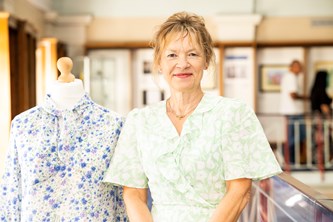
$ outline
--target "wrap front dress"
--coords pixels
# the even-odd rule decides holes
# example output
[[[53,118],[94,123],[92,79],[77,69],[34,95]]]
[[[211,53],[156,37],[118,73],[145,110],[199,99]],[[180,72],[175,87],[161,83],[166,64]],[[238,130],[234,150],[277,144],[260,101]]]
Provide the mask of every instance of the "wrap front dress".
[[[280,173],[281,169],[268,142],[260,123],[251,108],[243,102],[209,94],[205,94],[197,107],[184,123],[182,131],[179,135],[166,113],[166,100],[144,108],[132,110],[128,115],[109,168],[103,181],[125,186],[139,188],[150,188],[153,200],[152,214],[154,222],[195,222],[208,221],[210,217],[226,192],[226,180],[231,180],[239,178],[250,178],[254,180],[260,180]]]

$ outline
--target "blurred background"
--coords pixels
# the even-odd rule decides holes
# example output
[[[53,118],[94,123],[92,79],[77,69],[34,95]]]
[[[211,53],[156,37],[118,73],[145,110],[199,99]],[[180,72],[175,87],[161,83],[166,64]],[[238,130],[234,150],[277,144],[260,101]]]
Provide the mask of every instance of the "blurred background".
[[[203,16],[214,41],[217,64],[216,68],[205,73],[202,84],[205,92],[230,97],[240,98],[253,107],[282,166],[294,177],[311,187],[333,198],[333,164],[328,153],[320,166],[309,158],[303,163],[299,158],[295,164],[286,167],[282,152],[286,139],[286,125],[284,117],[279,113],[280,99],[280,78],[287,71],[289,63],[295,58],[303,63],[303,74],[300,80],[303,94],[309,95],[316,71],[326,69],[329,75],[326,91],[333,97],[333,0],[211,0],[205,1],[191,0],[142,0],[138,1],[122,0],[0,0],[0,136],[0,176],[3,172],[3,163],[7,147],[11,120],[18,114],[43,102],[50,83],[58,78],[59,72],[56,67],[57,59],[64,56],[72,58],[74,64],[72,72],[77,78],[82,79],[85,89],[94,101],[125,116],[133,107],[140,107],[167,98],[169,92],[162,79],[154,80],[151,73],[152,53],[149,43],[157,26],[173,13],[180,11],[190,11]],[[315,142],[310,137],[307,142],[307,154],[314,152],[312,148]],[[328,152],[331,142],[326,140],[323,152]],[[310,113],[310,103],[304,102],[306,114]],[[332,123],[328,120],[328,130]]]

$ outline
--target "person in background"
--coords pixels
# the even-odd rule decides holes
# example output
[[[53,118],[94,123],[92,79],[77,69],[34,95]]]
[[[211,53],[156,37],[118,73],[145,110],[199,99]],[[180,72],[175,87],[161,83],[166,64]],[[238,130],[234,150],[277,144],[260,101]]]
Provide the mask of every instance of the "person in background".
[[[313,139],[315,145],[313,151],[314,157],[314,161],[318,163],[323,163],[324,152],[323,150],[325,130],[329,130],[326,135],[329,135],[329,139],[330,159],[332,159],[333,155],[333,141],[331,135],[331,128],[325,128],[323,125],[325,120],[331,119],[332,114],[332,110],[331,106],[332,100],[327,93],[326,88],[327,90],[327,82],[328,74],[326,70],[320,70],[316,73],[314,82],[311,89],[310,99],[311,103],[311,109],[313,117],[314,122],[313,129]]]
[[[326,91],[328,74],[326,70],[321,70],[316,73],[316,74],[314,82],[311,89],[310,99],[311,103],[311,109],[312,113],[318,113],[324,117],[330,117],[332,113],[331,104],[333,99],[329,97]]]
[[[252,180],[260,180],[280,173],[281,169],[274,155],[261,126],[253,110],[247,105],[241,101],[204,93],[200,85],[204,70],[215,63],[212,39],[205,26],[204,19],[196,14],[185,12],[180,12],[172,15],[160,26],[152,42],[154,50],[154,69],[163,75],[170,88],[171,96],[167,99],[140,109],[136,108],[129,113],[120,136],[115,152],[104,180],[124,187],[124,200],[130,221],[141,222],[155,221],[162,222],[209,222],[221,221],[225,222],[236,221],[249,200]],[[148,184],[154,201],[151,213],[146,205]]]
[[[302,87],[300,87],[298,78],[302,71],[302,63],[298,60],[293,60],[289,66],[289,72],[285,73],[282,78],[281,83],[281,93],[280,110],[281,114],[285,115],[287,120],[287,150],[285,149],[284,155],[290,158],[286,158],[286,162],[295,163],[295,148],[297,142],[300,145],[302,154],[305,154],[305,133],[304,112],[305,114],[304,105],[304,101],[309,99],[304,95],[300,92]],[[295,123],[299,123],[299,137],[296,138],[295,131]],[[304,155],[301,155],[301,162],[305,159]]]

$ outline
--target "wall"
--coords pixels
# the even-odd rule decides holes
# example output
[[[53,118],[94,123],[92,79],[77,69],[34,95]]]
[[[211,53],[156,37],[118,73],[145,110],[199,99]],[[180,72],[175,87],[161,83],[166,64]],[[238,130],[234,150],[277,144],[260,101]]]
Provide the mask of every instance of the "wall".
[[[119,17],[115,18],[103,17],[97,17],[99,18],[94,18],[92,22],[89,26],[87,30],[87,41],[90,42],[130,41],[150,41],[154,28],[155,27],[162,22],[162,18],[150,18],[146,17],[136,18],[129,18]]]
[[[24,20],[28,21],[36,30],[37,37],[40,37],[44,35],[45,26],[44,23],[44,12],[40,9],[37,8],[26,0],[17,0],[13,1],[14,5],[14,9],[13,14],[17,17]]]
[[[257,30],[257,39],[260,43],[260,41],[323,41],[327,40],[331,42],[333,34],[333,16],[325,17],[321,16],[309,17],[275,17],[265,17],[260,24]]]

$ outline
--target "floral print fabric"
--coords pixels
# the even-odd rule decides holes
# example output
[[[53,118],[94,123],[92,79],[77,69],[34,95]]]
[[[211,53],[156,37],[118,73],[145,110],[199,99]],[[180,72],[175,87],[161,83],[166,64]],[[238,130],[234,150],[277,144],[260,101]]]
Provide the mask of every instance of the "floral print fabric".
[[[105,172],[108,167],[123,124],[123,117],[98,105],[91,100],[86,94],[73,109],[60,111],[56,109],[51,97],[47,95],[45,103],[41,106],[37,106],[20,114],[13,119],[11,129],[10,144],[5,165],[5,172],[1,182],[0,199],[0,221],[7,221],[124,221],[128,221],[125,212],[124,204],[122,198],[122,189],[109,184],[102,183]]]
[[[150,188],[153,200],[152,214],[155,222],[181,222],[188,221],[195,222],[208,221],[226,191],[226,180],[241,178],[250,178],[254,180],[258,180],[272,176],[282,171],[272,151],[261,126],[253,110],[243,103],[236,100],[205,94],[198,106],[185,122],[180,136],[166,114],[166,106],[165,101],[140,109],[136,109],[130,112],[120,136],[116,150],[104,180],[116,184],[139,188]]]

